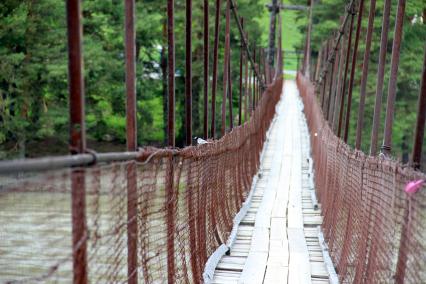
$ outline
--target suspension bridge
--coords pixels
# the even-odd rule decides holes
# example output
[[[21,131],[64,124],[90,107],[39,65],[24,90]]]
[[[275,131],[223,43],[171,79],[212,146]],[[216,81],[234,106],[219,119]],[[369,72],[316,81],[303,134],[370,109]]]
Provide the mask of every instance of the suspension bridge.
[[[185,148],[175,148],[175,75],[175,68],[174,0],[167,0],[168,86],[168,148],[137,147],[135,69],[135,0],[125,0],[125,35],[127,142],[127,152],[98,153],[86,146],[81,7],[80,0],[67,0],[69,67],[70,156],[0,161],[0,281],[6,283],[354,283],[422,283],[426,281],[426,256],[425,191],[421,189],[426,175],[419,171],[426,114],[426,54],[423,58],[423,72],[419,76],[421,85],[411,160],[409,166],[392,159],[392,133],[400,50],[406,0],[398,0],[394,25],[383,145],[379,154],[377,143],[388,40],[391,11],[390,0],[384,0],[375,110],[370,154],[361,151],[365,97],[376,0],[371,0],[363,56],[355,149],[348,145],[351,106],[363,18],[364,0],[351,0],[342,14],[340,27],[335,36],[325,41],[316,60],[311,57],[312,9],[315,1],[308,1],[308,5],[289,7],[308,11],[308,26],[302,60],[294,80],[283,80],[283,62],[286,56],[281,47],[282,35],[280,10],[287,8],[274,0],[268,7],[271,14],[269,45],[267,49],[251,46],[235,0],[216,1],[214,15],[214,44],[209,46],[209,1],[203,1],[204,46],[203,87],[204,100],[203,141],[193,146],[192,123],[192,0],[186,0],[185,111]],[[236,25],[240,43],[239,76],[231,75],[230,25]],[[225,22],[222,93],[218,89],[220,23]],[[238,78],[238,114],[233,114],[232,78]],[[220,112],[216,111],[216,97],[222,95]],[[216,129],[216,113],[220,113],[221,129]],[[220,12],[222,2],[226,3],[223,18]]]

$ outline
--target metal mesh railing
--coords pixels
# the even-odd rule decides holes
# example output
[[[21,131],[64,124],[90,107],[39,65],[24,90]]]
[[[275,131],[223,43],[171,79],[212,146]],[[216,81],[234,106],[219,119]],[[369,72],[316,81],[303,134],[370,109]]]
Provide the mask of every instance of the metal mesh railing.
[[[331,256],[340,279],[344,283],[423,283],[426,277],[426,191],[421,190],[411,196],[404,192],[404,186],[411,180],[426,179],[425,175],[388,158],[367,156],[363,152],[353,150],[333,133],[323,115],[321,108],[315,95],[314,86],[308,79],[299,74],[298,85],[304,101],[305,111],[310,129],[313,155],[315,166],[315,179],[316,189],[324,217],[323,230],[329,246]]]
[[[200,283],[207,258],[221,244],[226,242],[233,225],[233,217],[239,210],[250,188],[253,176],[258,169],[260,153],[265,139],[266,131],[275,113],[274,109],[282,91],[282,81],[280,78],[264,92],[249,122],[234,129],[220,140],[198,146],[181,149],[143,149],[136,161],[118,162],[37,173],[3,176],[0,191],[0,282],[70,282],[86,272],[89,283],[122,283],[136,275],[141,283]],[[86,191],[77,197],[72,194],[72,183],[79,183]],[[80,222],[79,239],[73,241],[72,222]],[[134,195],[127,193],[132,182],[136,188]],[[136,246],[132,248],[128,238],[136,238]],[[136,263],[130,263],[132,254],[136,254]],[[76,262],[72,263],[82,259],[87,263]]]

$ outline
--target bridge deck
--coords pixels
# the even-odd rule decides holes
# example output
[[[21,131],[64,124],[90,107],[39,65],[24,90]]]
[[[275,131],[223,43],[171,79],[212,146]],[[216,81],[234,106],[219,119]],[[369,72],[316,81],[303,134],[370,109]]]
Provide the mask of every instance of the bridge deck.
[[[324,254],[323,247],[319,240],[320,236],[319,225],[323,221],[313,193],[313,184],[311,175],[312,167],[309,155],[310,151],[308,128],[303,112],[303,106],[298,94],[295,82],[287,81],[284,85],[284,94],[277,108],[277,113],[271,126],[268,136],[259,173],[259,178],[255,187],[251,204],[247,214],[238,227],[237,238],[228,256],[223,256],[215,271],[213,283],[329,283],[329,274],[324,259],[329,256]]]

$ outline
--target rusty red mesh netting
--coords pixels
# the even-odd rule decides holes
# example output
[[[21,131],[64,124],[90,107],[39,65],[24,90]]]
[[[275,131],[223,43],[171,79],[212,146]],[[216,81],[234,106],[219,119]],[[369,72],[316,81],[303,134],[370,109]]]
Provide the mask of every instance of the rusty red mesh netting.
[[[315,165],[315,176],[316,192],[321,203],[324,217],[323,229],[332,259],[340,279],[344,283],[423,283],[426,279],[426,191],[422,190],[409,197],[404,191],[404,187],[407,182],[418,179],[425,179],[426,175],[393,161],[378,157],[367,156],[362,152],[353,150],[335,135],[324,118],[316,97],[313,84],[299,73],[298,84],[305,106],[305,112],[311,133],[312,153]]]
[[[218,141],[180,150],[170,149],[144,149],[138,161],[121,162],[40,173],[1,177],[0,200],[0,282],[71,282],[73,278],[73,259],[85,259],[77,255],[87,247],[87,281],[91,283],[113,283],[126,282],[130,276],[137,276],[140,283],[198,283],[202,281],[202,275],[207,258],[222,244],[226,242],[232,228],[234,215],[238,212],[251,186],[252,178],[258,169],[260,154],[265,139],[266,131],[274,115],[275,106],[281,94],[282,80],[278,80],[267,89],[249,121],[242,126],[235,129]],[[74,238],[74,250],[72,244],[72,221],[81,230]],[[76,278],[84,276],[84,265],[80,262],[75,266],[83,270],[75,274]],[[76,197],[72,192],[71,182],[79,184]],[[131,240],[136,240],[136,246],[132,246]],[[131,264],[133,256],[137,263]],[[86,215],[86,219],[78,217]]]

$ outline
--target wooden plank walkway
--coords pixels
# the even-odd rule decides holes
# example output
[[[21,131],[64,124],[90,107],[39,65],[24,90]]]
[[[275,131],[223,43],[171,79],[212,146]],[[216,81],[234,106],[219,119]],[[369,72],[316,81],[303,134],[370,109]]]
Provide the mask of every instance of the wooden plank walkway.
[[[300,99],[296,85],[294,81],[286,81],[284,85],[284,93],[277,107],[277,113],[272,124],[266,144],[250,208],[238,228],[236,240],[231,249],[230,254],[222,257],[215,270],[213,282],[218,284],[245,283],[329,283],[329,274],[324,261],[323,250],[319,241],[319,227],[322,221],[320,206],[316,204],[316,200],[313,193],[312,164],[310,157],[310,147],[308,130],[303,112],[303,105]]]

